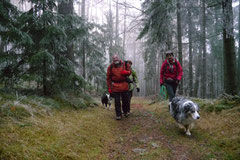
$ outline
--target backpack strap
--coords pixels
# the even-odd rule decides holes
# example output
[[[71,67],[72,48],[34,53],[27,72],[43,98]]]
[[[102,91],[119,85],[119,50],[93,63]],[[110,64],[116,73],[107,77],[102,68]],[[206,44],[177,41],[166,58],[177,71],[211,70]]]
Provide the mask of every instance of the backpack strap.
[[[124,70],[127,69],[127,63],[126,62],[128,61],[124,61],[123,64],[123,68]],[[110,67],[111,75],[112,73],[113,63],[112,65],[111,63]],[[121,65],[122,67],[122,64]]]
[[[178,67],[177,60],[174,61],[176,62],[172,63],[176,66],[177,71],[178,71]],[[165,72],[167,69],[167,65],[165,65]],[[168,65],[170,64],[168,63],[167,63]]]
[[[175,60],[175,63],[174,63],[176,67],[176,68],[178,72],[178,67],[177,60]]]

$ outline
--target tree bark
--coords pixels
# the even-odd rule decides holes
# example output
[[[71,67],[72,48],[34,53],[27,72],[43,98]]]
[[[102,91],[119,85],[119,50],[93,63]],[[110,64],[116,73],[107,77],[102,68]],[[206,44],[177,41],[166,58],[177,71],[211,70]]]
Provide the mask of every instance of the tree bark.
[[[118,4],[118,0],[116,0],[116,24],[115,28],[116,26],[115,33],[115,46],[119,46],[119,14],[118,10],[119,12]]]
[[[65,3],[65,2],[60,3],[58,6],[58,13],[65,15],[72,14],[73,14],[73,0],[69,0],[69,1]]]
[[[46,61],[44,58],[43,63],[43,64],[42,68],[43,66],[42,71],[42,79],[43,89],[43,93],[46,97],[48,94],[47,79],[47,70]]]
[[[177,0],[177,31],[178,47],[178,56],[180,64],[183,66],[182,59],[182,34],[181,19],[181,14],[180,10],[181,10],[180,0]],[[182,81],[180,84],[179,94],[182,95],[183,95],[183,78]]]
[[[192,53],[192,22],[191,18],[192,20],[191,16],[192,18],[191,14],[191,10],[190,7],[192,6],[189,6],[188,11],[188,21],[189,19],[188,23],[189,33],[188,31],[189,47],[189,83],[188,92],[190,97],[194,96],[193,95],[193,71],[192,62],[193,58]]]
[[[83,73],[82,74],[84,79],[86,79],[86,60],[85,45],[85,40],[83,40],[82,45],[82,63],[83,71],[82,69]],[[86,20],[85,11],[85,0],[82,0],[81,12],[81,16],[84,20],[85,21]]]
[[[202,79],[201,81],[202,85],[201,83],[202,92],[201,90],[202,96],[201,94],[202,98],[206,98],[206,86],[207,82],[206,75],[207,74],[206,67],[207,63],[206,65],[206,55],[207,57],[206,52],[206,21],[205,4],[205,0],[202,0],[202,45],[203,49],[202,64],[202,77],[201,75]]]
[[[69,0],[68,2],[63,2],[58,5],[58,13],[64,15],[73,15],[73,0]],[[67,49],[66,54],[69,59],[73,62],[74,62],[74,58],[73,47],[73,42],[71,42],[67,44]]]
[[[238,63],[237,72],[237,82],[240,82],[240,46],[239,44],[238,51],[238,56],[237,65]],[[240,0],[239,1],[239,13],[238,17],[239,15],[238,20],[238,42],[240,45]],[[238,83],[238,94],[240,91],[240,86]]]
[[[111,7],[111,0],[110,0],[109,7],[109,23],[108,21],[109,27],[109,33],[110,31],[109,36],[109,42],[110,40],[109,44],[110,42],[109,47],[109,63],[113,62],[112,61],[113,51],[113,17]]]
[[[236,69],[236,59],[234,42],[233,27],[233,17],[232,4],[232,0],[223,0],[222,6],[223,12],[223,31],[224,51],[224,91],[228,94],[234,95],[237,94]]]
[[[124,27],[123,40],[123,59],[125,59],[125,45],[126,31],[126,8],[127,10],[126,4],[126,0],[125,0],[125,4],[124,13]]]
[[[194,93],[194,97],[198,97],[199,88],[199,84],[201,69],[201,65],[200,61],[202,57],[201,56],[202,52],[201,54],[202,51],[200,47],[200,50],[198,52],[197,62],[196,67],[196,74],[195,79],[194,90],[193,95]]]

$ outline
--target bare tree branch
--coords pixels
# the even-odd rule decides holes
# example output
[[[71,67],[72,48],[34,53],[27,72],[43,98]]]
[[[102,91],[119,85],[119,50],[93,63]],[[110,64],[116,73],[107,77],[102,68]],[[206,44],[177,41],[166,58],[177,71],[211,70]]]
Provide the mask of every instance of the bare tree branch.
[[[127,3],[122,3],[118,2],[119,5],[121,5],[127,8],[130,8],[135,9],[143,13],[145,11],[134,6]],[[116,3],[117,3],[115,0],[112,0]]]

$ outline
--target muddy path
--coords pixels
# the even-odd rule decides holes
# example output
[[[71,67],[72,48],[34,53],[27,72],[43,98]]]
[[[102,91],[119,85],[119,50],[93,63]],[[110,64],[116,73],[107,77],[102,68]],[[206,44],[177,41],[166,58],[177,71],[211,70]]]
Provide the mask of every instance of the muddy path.
[[[193,142],[197,140],[194,136],[190,137],[186,137],[181,129],[177,128],[177,125],[172,121],[168,122],[169,118],[167,107],[163,105],[156,108],[151,108],[151,106],[147,104],[143,104],[140,99],[136,99],[131,106],[131,115],[127,118],[124,117],[122,120],[117,122],[117,126],[114,131],[116,140],[110,147],[109,154],[109,159],[122,159],[131,160],[142,159],[147,160],[158,159],[183,160],[200,159],[198,153],[193,151],[191,144],[191,140]],[[159,109],[164,110],[160,115],[156,115],[155,111]],[[172,132],[177,132],[169,135],[169,133],[172,128]],[[180,138],[180,140],[176,139]]]

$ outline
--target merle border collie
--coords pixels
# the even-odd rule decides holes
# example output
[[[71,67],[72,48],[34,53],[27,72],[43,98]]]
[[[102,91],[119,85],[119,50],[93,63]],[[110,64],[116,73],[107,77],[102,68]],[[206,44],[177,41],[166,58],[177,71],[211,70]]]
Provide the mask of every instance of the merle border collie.
[[[112,99],[110,95],[110,94],[107,93],[105,94],[101,97],[101,100],[103,107],[107,107],[105,108],[110,110],[111,108],[111,99]]]
[[[170,103],[169,102],[169,107],[170,113],[175,120],[176,120],[179,125],[179,127],[184,128],[185,134],[189,136],[191,135],[191,129],[193,128],[196,121],[196,120],[200,118],[199,112],[199,108],[197,104],[190,100],[182,97],[174,97]]]

